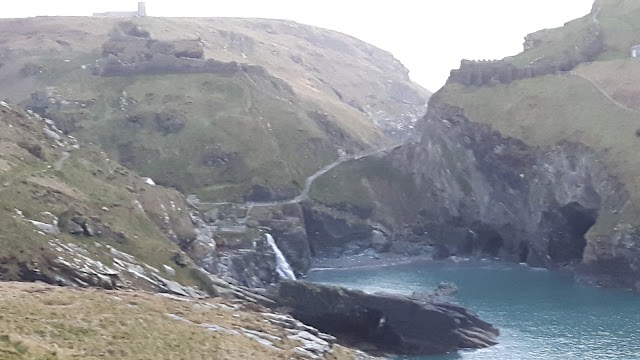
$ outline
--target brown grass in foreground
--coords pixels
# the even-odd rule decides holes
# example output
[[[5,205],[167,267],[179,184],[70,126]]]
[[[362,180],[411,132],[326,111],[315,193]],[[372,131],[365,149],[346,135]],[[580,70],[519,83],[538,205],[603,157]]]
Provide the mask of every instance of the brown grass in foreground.
[[[300,343],[286,338],[290,333],[267,322],[260,313],[268,310],[253,307],[249,309],[240,303],[217,299],[195,300],[186,301],[149,293],[128,291],[112,291],[55,287],[42,284],[0,282],[0,359],[303,359],[292,351]],[[284,339],[273,344],[281,350],[273,349],[260,344],[246,336],[209,331],[199,324],[216,324],[232,331],[244,328],[263,332]],[[354,358],[347,349],[336,346],[333,354],[327,358],[337,360]]]

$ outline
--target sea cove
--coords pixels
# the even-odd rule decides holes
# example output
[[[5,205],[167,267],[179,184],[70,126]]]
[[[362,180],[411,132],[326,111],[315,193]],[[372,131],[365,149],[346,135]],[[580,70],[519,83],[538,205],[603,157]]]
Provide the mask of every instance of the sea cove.
[[[359,289],[369,292],[384,291],[410,294],[415,291],[430,291],[443,281],[454,283],[459,289],[459,293],[451,300],[477,312],[481,317],[500,329],[499,345],[484,350],[465,352],[438,357],[402,358],[412,360],[425,359],[640,359],[640,297],[634,293],[578,285],[568,276],[544,270],[535,269],[520,265],[511,265],[488,262],[465,261],[460,263],[446,262],[439,263],[423,262],[382,267],[316,270],[309,273],[307,280]]]

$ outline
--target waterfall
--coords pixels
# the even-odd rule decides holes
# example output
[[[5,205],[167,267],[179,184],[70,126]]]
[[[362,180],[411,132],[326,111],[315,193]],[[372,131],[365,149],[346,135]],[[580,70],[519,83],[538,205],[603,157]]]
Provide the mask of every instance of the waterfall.
[[[267,241],[273,250],[276,256],[276,270],[278,274],[281,278],[292,280],[296,280],[296,277],[290,265],[287,261],[283,254],[278,247],[273,238],[270,234],[266,234]]]

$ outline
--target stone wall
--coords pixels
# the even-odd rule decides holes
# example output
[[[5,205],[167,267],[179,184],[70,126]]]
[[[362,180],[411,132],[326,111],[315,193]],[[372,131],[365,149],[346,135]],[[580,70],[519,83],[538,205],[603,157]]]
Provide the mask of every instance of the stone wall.
[[[451,71],[448,83],[458,83],[469,86],[480,86],[498,83],[509,83],[517,80],[547,75],[571,70],[581,63],[592,61],[603,51],[603,40],[600,27],[596,22],[585,27],[584,31],[571,40],[571,45],[560,52],[552,52],[553,44],[546,44],[540,39],[534,39],[536,34],[527,35],[525,43],[525,51],[535,51],[539,47],[548,46],[550,55],[541,56],[525,66],[521,66],[515,63],[516,58],[506,58],[502,60],[490,61],[480,61],[462,60],[460,68]]]
[[[159,54],[154,56],[149,60],[131,63],[127,63],[122,61],[117,57],[113,55],[99,61],[98,65],[94,69],[94,74],[102,76],[127,76],[142,75],[175,74],[212,73],[220,74],[232,75],[242,70],[250,65],[244,65],[234,62],[222,62],[211,59],[205,60],[200,59],[180,58],[168,55],[163,55]]]
[[[199,39],[189,39],[169,41],[164,41],[153,39],[150,32],[130,21],[126,21],[117,25],[110,33],[110,39],[103,44],[102,49],[103,58],[99,60],[93,70],[95,75],[104,76],[124,76],[170,74],[212,73],[226,75],[232,75],[241,71],[258,74],[266,74],[266,70],[259,66],[240,64],[236,62],[225,62],[204,58],[204,48]]]

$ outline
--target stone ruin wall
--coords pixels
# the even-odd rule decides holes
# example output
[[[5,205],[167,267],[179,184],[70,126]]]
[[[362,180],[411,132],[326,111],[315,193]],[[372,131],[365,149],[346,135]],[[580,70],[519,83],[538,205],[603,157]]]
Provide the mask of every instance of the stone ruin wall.
[[[231,76],[241,71],[251,74],[267,75],[265,69],[261,66],[219,61],[212,59],[205,59],[203,44],[198,40],[185,40],[167,41],[155,40],[148,31],[132,22],[127,21],[119,24],[110,32],[110,39],[102,45],[102,57],[93,68],[93,74],[100,76],[123,76],[177,74],[211,73]]]
[[[518,66],[513,63],[513,58],[506,58],[502,60],[482,61],[462,60],[461,64],[459,69],[452,70],[447,83],[458,83],[468,86],[480,86],[501,83],[507,84],[517,80],[547,75],[562,72],[570,71],[581,63],[592,61],[603,51],[604,44],[601,31],[597,24],[591,24],[572,47],[560,54],[556,54],[547,58],[543,57],[525,66]],[[543,42],[532,45],[530,35],[525,40],[525,52],[539,46],[544,46]]]

